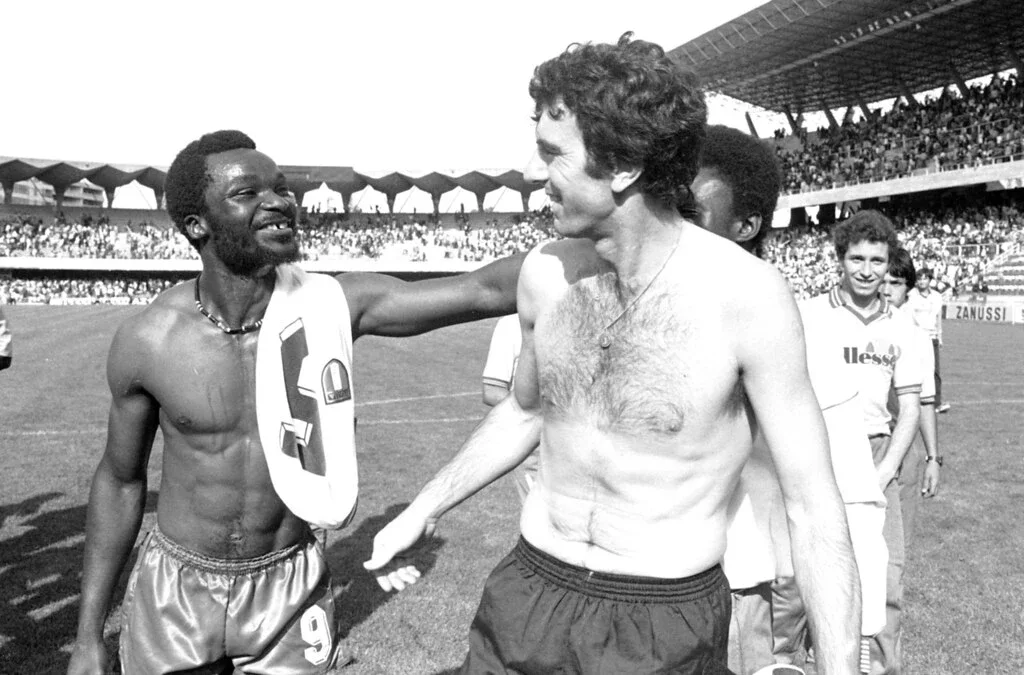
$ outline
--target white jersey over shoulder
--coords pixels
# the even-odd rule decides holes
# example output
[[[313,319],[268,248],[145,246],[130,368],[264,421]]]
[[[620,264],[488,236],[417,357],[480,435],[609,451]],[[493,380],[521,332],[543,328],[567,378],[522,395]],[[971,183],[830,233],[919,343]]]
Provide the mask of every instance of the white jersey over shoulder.
[[[347,301],[338,281],[326,275],[306,273],[296,265],[283,265],[277,268],[277,282],[263,321],[257,348],[256,377],[256,404],[260,438],[276,492],[287,507],[298,517],[321,528],[341,528],[354,516],[358,494],[358,480],[354,433],[354,403],[351,377],[353,344]]]

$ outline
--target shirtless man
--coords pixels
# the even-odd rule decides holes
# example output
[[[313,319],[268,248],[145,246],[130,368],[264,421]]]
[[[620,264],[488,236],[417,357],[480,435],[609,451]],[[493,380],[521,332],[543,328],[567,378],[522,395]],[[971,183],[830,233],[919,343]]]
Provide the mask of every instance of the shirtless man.
[[[777,466],[796,554],[795,568],[811,610],[822,673],[855,673],[860,603],[848,532],[830,462],[822,417],[808,380],[797,308],[783,278],[767,264],[693,223],[694,207],[690,191],[704,134],[706,110],[700,90],[657,46],[625,35],[616,44],[576,45],[536,69],[529,89],[536,105],[536,151],[525,171],[526,178],[544,183],[561,241],[539,245],[524,261],[517,299],[524,340],[512,394],[492,409],[455,458],[427,484],[410,506],[375,537],[373,557],[366,564],[386,591],[417,581],[416,566],[388,563],[434,530],[438,517],[518,464],[539,441],[541,458],[537,480],[523,506],[520,543],[489,577],[471,632],[463,673],[725,672],[730,590],[719,565],[725,546],[727,507],[751,447],[755,415]]]
[[[262,339],[260,328],[278,277],[302,273],[288,262],[298,259],[297,205],[280,168],[240,131],[218,131],[191,143],[175,158],[166,179],[168,209],[177,226],[201,254],[202,275],[169,289],[118,329],[109,354],[107,374],[112,397],[106,447],[94,477],[89,501],[82,591],[77,637],[68,673],[104,673],[108,661],[101,634],[115,586],[138,535],[144,511],[150,453],[158,428],[165,439],[156,528],[143,544],[126,593],[120,643],[122,668],[133,675],[172,672],[272,672],[285,675],[329,672],[339,658],[331,581],[321,546],[310,536],[310,525],[291,512],[275,489],[259,432],[256,401],[257,342]],[[340,294],[332,278],[313,274],[339,298],[338,306],[316,308],[345,318],[333,340],[347,353],[348,363],[333,365],[332,391],[350,393],[350,379],[333,377],[351,366],[351,340],[363,334],[406,336],[456,322],[513,312],[519,261],[513,257],[466,275],[413,283],[378,274],[343,274],[337,277]],[[321,447],[321,451],[352,452],[352,447]]]

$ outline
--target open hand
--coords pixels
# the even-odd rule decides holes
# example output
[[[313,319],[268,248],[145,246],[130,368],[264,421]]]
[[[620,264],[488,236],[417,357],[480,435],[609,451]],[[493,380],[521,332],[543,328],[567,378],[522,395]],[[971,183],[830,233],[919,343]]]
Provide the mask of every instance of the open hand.
[[[374,538],[373,549],[370,560],[363,563],[365,569],[375,574],[378,584],[386,592],[403,590],[407,586],[413,584],[420,578],[421,574],[409,557],[403,554],[409,553],[419,543],[432,537],[436,527],[436,520],[419,516],[407,509],[385,526]]]

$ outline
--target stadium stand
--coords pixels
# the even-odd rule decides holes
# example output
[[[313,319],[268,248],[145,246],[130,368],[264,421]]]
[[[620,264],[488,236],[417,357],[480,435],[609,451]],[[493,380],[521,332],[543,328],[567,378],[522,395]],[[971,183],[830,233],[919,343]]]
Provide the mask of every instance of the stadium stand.
[[[1024,90],[1012,73],[1007,78],[993,77],[989,83],[970,86],[966,96],[961,96],[951,88],[944,88],[940,96],[913,106],[899,99],[890,111],[874,110],[871,115],[855,122],[850,120],[835,128],[825,127],[803,137],[793,136],[778,141],[778,152],[783,165],[784,183],[787,192],[808,192],[825,188],[892,179],[929,171],[947,171],[1003,162],[1024,160],[1024,121],[1019,114],[1024,105]]]
[[[1024,218],[1021,201],[961,195],[955,201],[921,204],[897,202],[880,206],[898,224],[901,241],[920,264],[933,268],[938,282],[953,295],[980,292],[979,277],[993,294],[1024,295],[1024,257],[1019,253],[1024,243]],[[342,218],[336,214],[311,214],[303,220],[304,259],[324,261],[374,260],[383,268],[406,263],[485,262],[514,252],[527,250],[551,235],[549,219],[544,214],[503,215],[482,226],[450,227],[410,215]],[[68,222],[51,215],[51,223],[40,223],[38,218],[0,218],[0,270],[5,256],[62,259],[77,258],[127,260],[195,260],[195,253],[176,230],[146,223],[117,226],[111,224]],[[804,297],[824,291],[835,281],[835,264],[829,227],[814,224],[775,229],[765,242],[766,257],[783,272],[797,296]],[[99,303],[122,297],[121,302],[138,302],[160,291],[181,275],[161,280],[135,280],[119,277],[47,279],[25,278],[25,271],[0,282],[0,296],[10,302],[65,302],[68,297],[92,298]]]
[[[1020,80],[1024,47],[1024,15],[1012,0],[914,0],[898,7],[869,0],[838,0],[800,5],[794,0],[774,0],[675,49],[673,54],[703,77],[709,89],[787,117],[791,133],[776,129],[772,137],[784,166],[786,192],[779,205],[791,211],[766,242],[767,257],[781,269],[799,297],[817,293],[833,284],[835,272],[829,226],[861,208],[876,208],[889,214],[899,226],[901,239],[920,265],[930,266],[947,297],[1024,296],[1024,229],[1021,215],[1024,198],[1024,86]],[[538,186],[524,183],[520,172],[471,171],[461,175],[366,175],[345,167],[293,167],[283,167],[297,196],[323,184],[342,193],[347,208],[353,193],[369,186],[386,194],[389,212],[303,214],[304,257],[324,271],[370,268],[395,271],[422,267],[444,274],[530,247],[552,234],[546,213],[500,214],[485,212],[438,213],[439,196],[458,187],[473,192],[482,208],[484,196],[493,190],[514,190],[526,199]],[[172,281],[194,273],[195,254],[162,211],[0,204],[0,301],[143,301]],[[0,173],[7,195],[15,178],[55,176],[63,181],[78,176],[100,181],[109,194],[131,176],[161,196],[163,168],[0,158]],[[414,187],[430,192],[436,211],[431,214],[391,213],[397,194]],[[822,110],[830,124],[812,132],[800,126],[803,114]]]

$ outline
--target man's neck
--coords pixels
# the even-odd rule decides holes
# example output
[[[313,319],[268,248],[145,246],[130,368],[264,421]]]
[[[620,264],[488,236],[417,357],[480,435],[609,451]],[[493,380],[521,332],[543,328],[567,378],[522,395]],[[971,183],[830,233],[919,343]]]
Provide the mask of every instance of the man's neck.
[[[839,289],[840,297],[844,304],[851,307],[864,316],[869,316],[878,310],[881,305],[881,298],[877,294],[869,296],[862,296],[852,293],[848,287],[844,284],[840,284]]]
[[[678,247],[688,225],[676,211],[657,211],[647,208],[631,209],[624,206],[605,223],[603,229],[608,233],[595,239],[595,248],[599,256],[614,268],[624,292],[635,291],[637,287],[643,287],[663,266],[668,255]]]
[[[200,286],[200,291],[205,307],[230,325],[239,325],[249,323],[263,317],[276,279],[275,266],[266,266],[249,275],[240,275],[230,272],[221,263],[207,264],[204,259],[203,269],[197,282]]]

